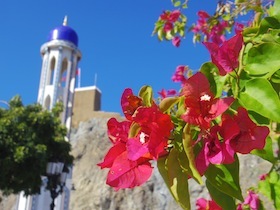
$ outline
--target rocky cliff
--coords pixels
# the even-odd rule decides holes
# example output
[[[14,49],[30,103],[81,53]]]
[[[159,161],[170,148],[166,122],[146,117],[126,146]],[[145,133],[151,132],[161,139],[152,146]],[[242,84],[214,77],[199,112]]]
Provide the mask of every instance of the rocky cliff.
[[[155,165],[153,175],[147,183],[140,187],[134,189],[120,190],[116,192],[105,184],[108,170],[101,170],[96,164],[101,162],[111,144],[107,136],[107,129],[106,124],[109,118],[108,113],[105,117],[101,115],[88,121],[80,123],[78,129],[72,129],[71,140],[73,148],[72,152],[75,158],[73,173],[73,186],[71,194],[70,206],[70,210],[177,210],[181,209],[173,199],[165,185]],[[256,157],[240,156],[240,173],[242,187],[246,189],[250,186],[256,186],[259,175],[266,172],[270,164]],[[208,195],[204,186],[200,186],[194,182],[190,180],[190,189],[192,209],[195,209],[195,200],[200,197],[207,197]],[[15,209],[16,196],[5,197],[0,195],[0,210],[11,210]],[[114,113],[113,116],[119,116]],[[274,209],[270,207],[267,209]],[[246,193],[244,189],[244,195]]]

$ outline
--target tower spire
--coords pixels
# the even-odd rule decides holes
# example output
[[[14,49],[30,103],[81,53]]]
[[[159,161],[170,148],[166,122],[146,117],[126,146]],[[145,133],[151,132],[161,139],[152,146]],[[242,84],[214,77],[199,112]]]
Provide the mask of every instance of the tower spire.
[[[67,14],[64,18],[63,23],[64,26],[67,26],[68,24],[68,19]]]

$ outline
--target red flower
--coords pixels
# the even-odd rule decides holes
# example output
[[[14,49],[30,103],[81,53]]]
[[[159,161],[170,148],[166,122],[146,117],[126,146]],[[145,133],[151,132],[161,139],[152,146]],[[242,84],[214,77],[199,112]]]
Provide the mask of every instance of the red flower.
[[[170,22],[174,23],[175,22],[179,19],[181,12],[179,10],[175,10],[171,12],[169,11],[164,11],[163,14],[160,15],[160,19],[164,21]]]
[[[128,89],[125,89],[122,95],[121,100],[121,104],[123,112],[125,116],[128,120],[131,120],[132,118],[132,116],[138,107],[142,105],[142,99],[134,95],[132,90],[130,88],[126,88]]]
[[[233,118],[237,123],[240,129],[240,133],[234,138],[231,140],[230,144],[233,149],[237,152],[244,154],[249,154],[252,150],[257,149],[263,149],[265,145],[266,137],[268,136],[269,132],[269,128],[265,126],[257,126],[249,117],[246,109],[239,107],[237,116],[233,116]],[[225,114],[224,118],[230,118],[230,116],[226,115]]]
[[[217,203],[213,200],[206,200],[205,198],[201,198],[197,200],[196,203],[197,210],[222,210],[222,208],[216,204]]]
[[[187,80],[183,85],[183,92],[182,92],[185,97],[185,102],[186,110],[185,114],[182,115],[182,119],[188,123],[198,125],[202,128],[206,129],[210,128],[211,121],[224,112],[225,112],[234,100],[232,97],[219,99],[215,98],[210,90],[210,85],[206,77],[202,73],[198,72]]]
[[[159,156],[166,153],[167,142],[170,135],[171,130],[173,129],[173,125],[170,116],[161,112],[156,105],[149,107],[141,107],[137,110],[137,114],[132,118],[141,127],[137,136],[138,142],[133,145],[134,149],[138,145],[144,153],[145,149],[141,147],[147,147],[147,149],[151,155],[154,159],[158,159]],[[137,143],[141,141],[141,144]]]
[[[246,197],[244,202],[243,203],[238,205],[238,209],[242,210],[243,208],[242,206],[246,206],[245,207],[244,209],[248,209],[248,206],[250,210],[258,210],[260,205],[260,201],[258,196],[254,191],[250,190],[248,192],[248,196]]]
[[[180,37],[177,36],[172,39],[172,43],[175,47],[179,47],[181,42],[181,41]]]
[[[124,142],[126,142],[128,137],[128,133],[131,123],[132,122],[127,121],[119,122],[115,119],[117,118],[112,118],[107,121],[108,132],[108,136],[109,138],[114,144],[121,141]]]
[[[177,91],[176,93],[176,89],[175,91],[174,89],[168,90],[163,89],[159,92],[158,93],[162,99],[163,99],[169,96],[173,96],[176,95]]]
[[[100,169],[106,168],[111,168],[116,158],[120,155],[126,151],[126,144],[121,142],[120,142],[111,147],[105,156],[103,162],[96,164],[102,168]]]
[[[203,19],[209,18],[211,16],[205,11],[201,10],[199,11],[198,12],[198,16]]]
[[[105,156],[104,161],[96,165],[102,168],[111,168],[108,174],[106,183],[116,189],[131,188],[141,185],[148,180],[152,172],[152,168],[149,161],[153,159],[158,159],[161,155],[166,154],[167,141],[173,126],[169,115],[161,113],[159,109],[155,104],[151,107],[144,107],[140,106],[142,101],[132,93],[131,89],[126,89],[122,97],[122,101],[123,109],[127,111],[127,118],[131,120],[129,121],[118,122],[115,118],[111,118],[107,123],[108,129],[108,135],[113,145]],[[130,129],[135,129],[136,135],[130,138],[129,137],[129,133]]]
[[[171,22],[166,22],[164,26],[164,32],[166,32],[166,33],[172,30],[173,28],[173,23]]]
[[[152,173],[152,168],[150,163],[149,162],[150,159],[144,158],[140,158],[136,161],[132,161],[127,158],[127,152],[124,152],[118,156],[117,157],[114,161],[112,166],[108,174],[106,183],[111,186],[114,187],[115,190],[127,188],[132,188],[136,186],[139,186],[146,182],[150,177]]]
[[[237,124],[232,120],[223,121],[221,126],[215,126],[211,128],[210,133],[204,140],[203,146],[201,150],[196,159],[197,168],[201,175],[203,175],[208,167],[210,163],[213,164],[229,164],[234,162],[234,157],[235,151],[231,148],[230,144],[230,140],[239,134],[239,128]]]
[[[187,67],[189,66],[180,65],[178,66],[177,66],[176,70],[173,76],[172,77],[172,81],[176,82],[180,82],[183,83],[187,80],[186,79],[185,75],[189,68]]]
[[[238,67],[239,63],[238,59],[241,48],[242,50],[243,42],[243,37],[241,33],[238,33],[238,34],[223,43],[221,47],[217,44],[216,43],[204,42],[204,44],[210,52],[212,61],[218,68],[221,76],[222,75],[223,76],[230,72],[231,72],[236,68]]]
[[[173,23],[175,23],[179,18],[181,14],[182,13],[178,10],[175,10],[171,12],[169,11],[164,11],[163,14],[160,15],[160,20],[164,21],[164,28],[163,28],[166,33],[172,30],[173,28]],[[180,42],[178,41],[177,42],[179,47]]]
[[[152,159],[147,156],[141,156],[133,160],[129,159],[127,150],[128,138],[128,127],[130,124],[125,121],[121,122],[115,121],[117,120],[113,118],[108,121],[108,131],[109,137],[114,145],[111,147],[105,156],[103,162],[96,164],[102,168],[111,168],[108,174],[106,183],[111,186],[116,190],[124,188],[131,188],[142,184],[150,178],[152,172],[152,168],[149,162]]]

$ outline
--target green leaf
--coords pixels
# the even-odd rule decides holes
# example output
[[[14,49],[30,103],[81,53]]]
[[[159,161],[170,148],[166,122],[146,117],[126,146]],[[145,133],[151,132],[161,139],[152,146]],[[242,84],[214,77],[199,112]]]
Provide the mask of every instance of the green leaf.
[[[272,75],[278,70],[280,69],[280,45],[275,43],[264,43],[252,48],[248,51],[248,52],[245,69],[250,75],[256,76],[260,76],[265,78],[269,78]]]
[[[178,97],[168,97],[166,98],[165,98],[160,102],[159,107],[162,112],[165,112],[171,109],[174,105],[178,103],[179,99]]]
[[[190,170],[189,171],[190,176],[196,180],[199,184],[203,184],[202,179],[196,167],[195,161],[195,157],[193,149],[193,144],[190,132],[190,126],[187,124],[186,124],[183,130],[183,145],[186,155],[188,159],[189,167]]]
[[[243,201],[243,198],[239,182],[239,162],[237,157],[236,155],[235,162],[231,164],[217,165],[213,165],[211,164],[208,168],[205,174],[206,177],[209,182],[216,188],[220,191],[230,196],[240,200]]]
[[[258,79],[253,79],[248,81],[245,85],[245,91],[240,93],[239,100],[239,101],[246,109],[251,110],[261,115],[277,122],[280,122],[280,103],[278,95],[275,91],[270,83],[265,79],[261,78],[256,78]]]
[[[206,186],[210,194],[212,199],[214,199],[217,204],[224,209],[236,209],[235,200],[230,196],[222,192],[216,188],[207,180],[206,181]]]
[[[280,20],[280,0],[275,0],[274,3],[274,4],[270,9],[270,16],[274,16],[277,17],[278,20]]]
[[[135,137],[137,135],[141,128],[139,124],[134,122],[133,122],[130,127],[129,130],[129,132],[128,137],[131,138]]]
[[[274,84],[275,83],[280,84],[280,70],[277,71],[272,75],[271,80]]]
[[[272,17],[266,17],[262,19],[260,25],[258,33],[259,35],[264,34],[265,34],[272,29],[278,29],[280,28],[280,24],[278,20],[276,18]]]
[[[163,27],[158,29],[157,30],[158,39],[161,41],[163,41],[164,31]]]
[[[183,209],[189,210],[190,208],[190,198],[188,186],[188,178],[187,174],[183,171],[179,163],[178,158],[178,152],[174,147],[170,152],[167,158],[160,158],[157,163],[159,171],[163,178],[167,186],[175,200],[180,204]]]
[[[258,156],[272,163],[273,163],[277,160],[276,159],[274,156],[272,141],[272,140],[269,136],[266,140],[266,143],[264,149],[260,150],[255,150],[251,151],[251,154],[257,155]]]
[[[142,98],[144,105],[148,107],[151,107],[153,103],[153,92],[151,87],[149,86],[144,86],[140,89],[139,93],[139,97]]]
[[[259,183],[258,187],[259,191],[273,201],[275,208],[276,209],[280,209],[280,174],[276,172],[278,171],[272,170],[266,179],[260,182]]]
[[[178,7],[182,4],[181,3],[180,1],[176,1],[174,4],[174,7]]]
[[[200,71],[201,72],[206,76],[210,84],[211,91],[214,93],[216,97],[220,97],[222,95],[223,87],[224,89],[224,84],[227,78],[227,76],[220,76],[219,73],[218,68],[211,62],[206,62],[201,66]]]

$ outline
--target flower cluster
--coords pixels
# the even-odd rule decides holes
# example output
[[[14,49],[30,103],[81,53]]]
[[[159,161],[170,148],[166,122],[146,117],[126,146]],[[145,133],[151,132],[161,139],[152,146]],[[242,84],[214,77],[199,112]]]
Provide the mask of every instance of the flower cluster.
[[[163,22],[164,20],[164,31],[167,32],[171,31],[173,29],[174,25],[175,22],[179,19],[181,12],[178,10],[173,10],[175,11],[170,12],[172,11],[164,11],[160,16],[160,18]]]
[[[204,37],[203,40],[205,41],[209,41],[209,40],[219,45],[220,44],[226,40],[225,37],[225,31],[226,29],[229,25],[228,21],[221,20],[221,21],[216,20],[215,24],[211,24],[211,17],[207,12],[203,11],[199,11],[198,14],[199,19],[198,19],[197,23],[193,25],[192,30],[192,31],[195,35],[196,39],[200,40],[200,35],[201,33]]]
[[[180,117],[187,123],[195,126],[199,126],[201,130],[198,143],[202,143],[202,148],[196,159],[197,168],[200,174],[204,174],[209,164],[229,164],[234,162],[234,155],[236,152],[244,154],[248,154],[254,149],[261,149],[264,147],[266,138],[269,133],[269,129],[265,126],[258,126],[249,118],[247,110],[242,107],[238,107],[237,114],[232,115],[225,113],[225,112],[234,101],[234,97],[220,98],[214,98],[213,94],[210,89],[210,85],[206,77],[202,73],[198,72],[183,83],[182,93],[185,99],[186,112]],[[222,114],[220,124],[215,123],[213,126],[213,121]]]
[[[221,46],[220,46],[214,42],[213,43],[209,42],[204,42],[205,47],[206,46],[210,53],[211,57],[213,63],[218,67],[220,75],[225,76],[226,74],[231,72],[239,66],[239,61],[238,57],[241,50],[244,44],[243,39],[241,32],[237,32],[237,35],[233,36],[232,38],[228,40],[223,42]]]
[[[259,210],[261,205],[260,206],[260,201],[259,197],[254,191],[250,190],[249,189],[248,194],[244,202],[240,204],[239,205],[238,203],[237,210],[244,210],[250,208],[252,210]]]
[[[172,40],[172,44],[177,47],[179,47],[181,42],[181,36],[182,38],[185,34],[185,28],[187,19],[186,18],[181,12],[179,9],[175,9],[177,10],[169,11],[170,10],[163,11],[155,25],[155,30],[154,28],[153,34],[157,33],[159,39],[161,40],[165,39],[168,40]]]
[[[152,171],[151,160],[156,160],[161,156],[167,153],[166,149],[171,130],[173,129],[173,125],[171,122],[170,116],[161,112],[155,103],[151,103],[151,106],[146,106],[142,98],[134,95],[131,89],[125,89],[125,90],[122,96],[121,103],[126,120],[120,122],[113,118],[108,121],[108,135],[113,145],[106,155],[103,162],[98,164],[102,168],[110,168],[107,179],[107,184],[115,188],[116,190],[124,188],[132,188],[140,185],[147,181],[151,175]]]
[[[274,145],[279,139],[278,129],[280,121],[279,77],[279,40],[276,36],[279,31],[279,10],[271,9],[272,16],[260,22],[261,16],[256,16],[255,26],[244,29],[240,24],[231,38],[226,40],[224,34],[226,29],[233,26],[231,22],[227,22],[223,12],[214,17],[203,11],[198,12],[199,20],[192,30],[198,36],[202,33],[205,37],[203,44],[211,54],[211,61],[204,63],[198,72],[194,73],[185,65],[178,66],[171,81],[181,83],[180,91],[162,89],[159,93],[160,97],[157,102],[153,100],[151,87],[146,86],[141,89],[138,96],[134,95],[131,89],[126,89],[122,95],[121,102],[125,120],[120,122],[113,118],[108,121],[108,135],[113,145],[106,155],[103,162],[98,165],[102,168],[110,168],[106,182],[117,190],[123,188],[131,188],[142,184],[150,178],[152,171],[151,161],[156,159],[158,169],[171,193],[178,203],[185,209],[190,209],[190,197],[188,189],[188,179],[192,178],[199,184],[203,183],[202,176],[205,176],[206,185],[213,200],[198,199],[197,204],[197,209],[262,209],[262,204],[256,192],[262,193],[273,201],[276,209],[280,208],[279,203],[275,195],[280,193],[279,182],[279,151],[275,155]],[[254,154],[270,162],[272,167],[269,173],[262,177],[257,190],[250,188],[246,199],[244,200],[239,180],[239,158],[238,154]],[[179,45],[180,40],[177,35],[183,36],[186,19],[179,10],[163,12],[156,24],[155,31],[160,39],[172,40],[174,45]],[[176,1],[175,5],[181,5],[180,1]],[[276,6],[280,6],[280,0],[278,0]],[[220,6],[218,12],[225,8]]]

